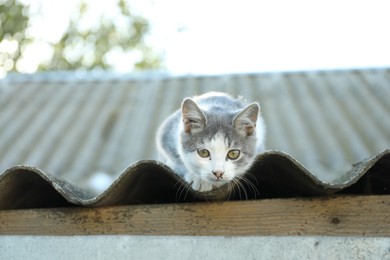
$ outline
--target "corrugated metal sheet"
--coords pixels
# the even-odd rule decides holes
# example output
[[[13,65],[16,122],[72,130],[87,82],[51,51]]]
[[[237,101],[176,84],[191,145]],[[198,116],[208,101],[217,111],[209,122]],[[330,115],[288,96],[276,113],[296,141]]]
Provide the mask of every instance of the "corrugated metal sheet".
[[[390,147],[390,70],[386,69],[363,70],[279,73],[247,74],[212,76],[192,76],[172,77],[152,74],[140,77],[103,74],[95,75],[79,75],[75,73],[56,73],[29,75],[14,75],[0,81],[0,173],[15,165],[31,165],[84,188],[88,186],[88,180],[95,172],[104,172],[117,176],[126,168],[138,160],[157,158],[154,140],[156,129],[166,116],[178,109],[183,98],[211,91],[225,91],[235,96],[242,95],[250,101],[260,101],[267,128],[267,149],[283,151],[299,161],[311,172],[325,182],[331,182],[348,172],[352,164],[376,154]]]
[[[357,164],[346,174],[333,183],[325,183],[317,179],[298,162],[286,154],[279,152],[266,152],[258,156],[253,166],[249,171],[248,179],[251,184],[245,182],[230,189],[225,186],[209,192],[199,192],[186,188],[184,181],[163,164],[155,161],[141,161],[126,169],[112,185],[101,194],[97,196],[87,191],[35,168],[22,166],[14,167],[6,171],[0,178],[0,210],[9,209],[81,206],[93,207],[130,204],[164,203],[183,202],[193,202],[219,200],[241,200],[271,198],[305,197],[335,194],[360,194],[369,195],[390,194],[390,149]]]

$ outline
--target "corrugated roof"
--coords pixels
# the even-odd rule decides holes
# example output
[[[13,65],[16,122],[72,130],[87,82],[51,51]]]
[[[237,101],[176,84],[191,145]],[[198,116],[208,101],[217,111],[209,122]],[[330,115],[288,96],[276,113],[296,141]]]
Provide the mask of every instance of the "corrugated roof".
[[[251,182],[244,182],[229,189],[226,185],[208,192],[200,192],[187,188],[184,181],[163,164],[156,161],[140,161],[127,168],[114,182],[110,187],[98,196],[67,182],[57,178],[36,168],[21,166],[10,168],[0,177],[0,210],[9,209],[84,206],[93,207],[132,204],[191,202],[222,200],[241,200],[275,198],[308,197],[335,194],[342,194],[379,195],[390,194],[390,149],[377,155],[362,161],[354,166],[351,170],[333,183],[326,183],[319,180],[308,171],[298,162],[288,155],[280,152],[269,151],[257,156],[255,163],[249,171],[250,175],[246,178]]]
[[[0,173],[15,165],[30,165],[85,188],[90,177],[97,172],[104,172],[117,176],[130,165],[139,160],[157,158],[154,140],[156,129],[166,116],[178,109],[183,98],[211,91],[222,91],[236,96],[241,95],[251,101],[260,101],[267,128],[266,149],[283,151],[297,160],[324,182],[332,182],[350,170],[352,164],[379,153],[390,147],[390,69],[246,74],[209,76],[186,76],[174,77],[150,74],[135,76],[130,75],[58,73],[27,75],[11,75],[0,82]]]

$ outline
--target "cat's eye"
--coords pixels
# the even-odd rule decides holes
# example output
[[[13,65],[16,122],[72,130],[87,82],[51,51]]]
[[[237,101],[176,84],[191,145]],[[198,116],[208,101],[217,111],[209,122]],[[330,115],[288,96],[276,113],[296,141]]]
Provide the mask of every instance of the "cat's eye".
[[[209,157],[210,156],[210,152],[206,149],[198,149],[197,152],[200,157],[205,158]]]
[[[240,155],[240,151],[238,150],[230,150],[227,155],[228,158],[232,160],[233,160],[237,159]]]

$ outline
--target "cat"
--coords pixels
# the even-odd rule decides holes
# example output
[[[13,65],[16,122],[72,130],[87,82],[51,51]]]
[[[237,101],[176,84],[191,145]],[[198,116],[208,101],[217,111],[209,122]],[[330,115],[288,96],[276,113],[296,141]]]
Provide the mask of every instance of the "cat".
[[[182,103],[181,108],[165,119],[157,131],[156,142],[159,153],[163,160],[174,172],[180,176],[196,191],[205,192],[218,188],[232,181],[240,180],[252,164],[256,155],[264,151],[265,126],[263,119],[260,115],[260,106],[256,102],[245,106],[241,98],[236,99],[227,94],[219,92],[211,92],[191,98],[186,98]]]

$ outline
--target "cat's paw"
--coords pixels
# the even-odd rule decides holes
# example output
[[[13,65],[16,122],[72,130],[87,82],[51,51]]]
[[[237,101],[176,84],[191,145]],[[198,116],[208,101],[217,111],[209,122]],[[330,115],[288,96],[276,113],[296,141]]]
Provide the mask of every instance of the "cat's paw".
[[[200,181],[194,181],[191,186],[193,189],[198,191],[201,192],[211,191],[213,187],[211,183]]]

